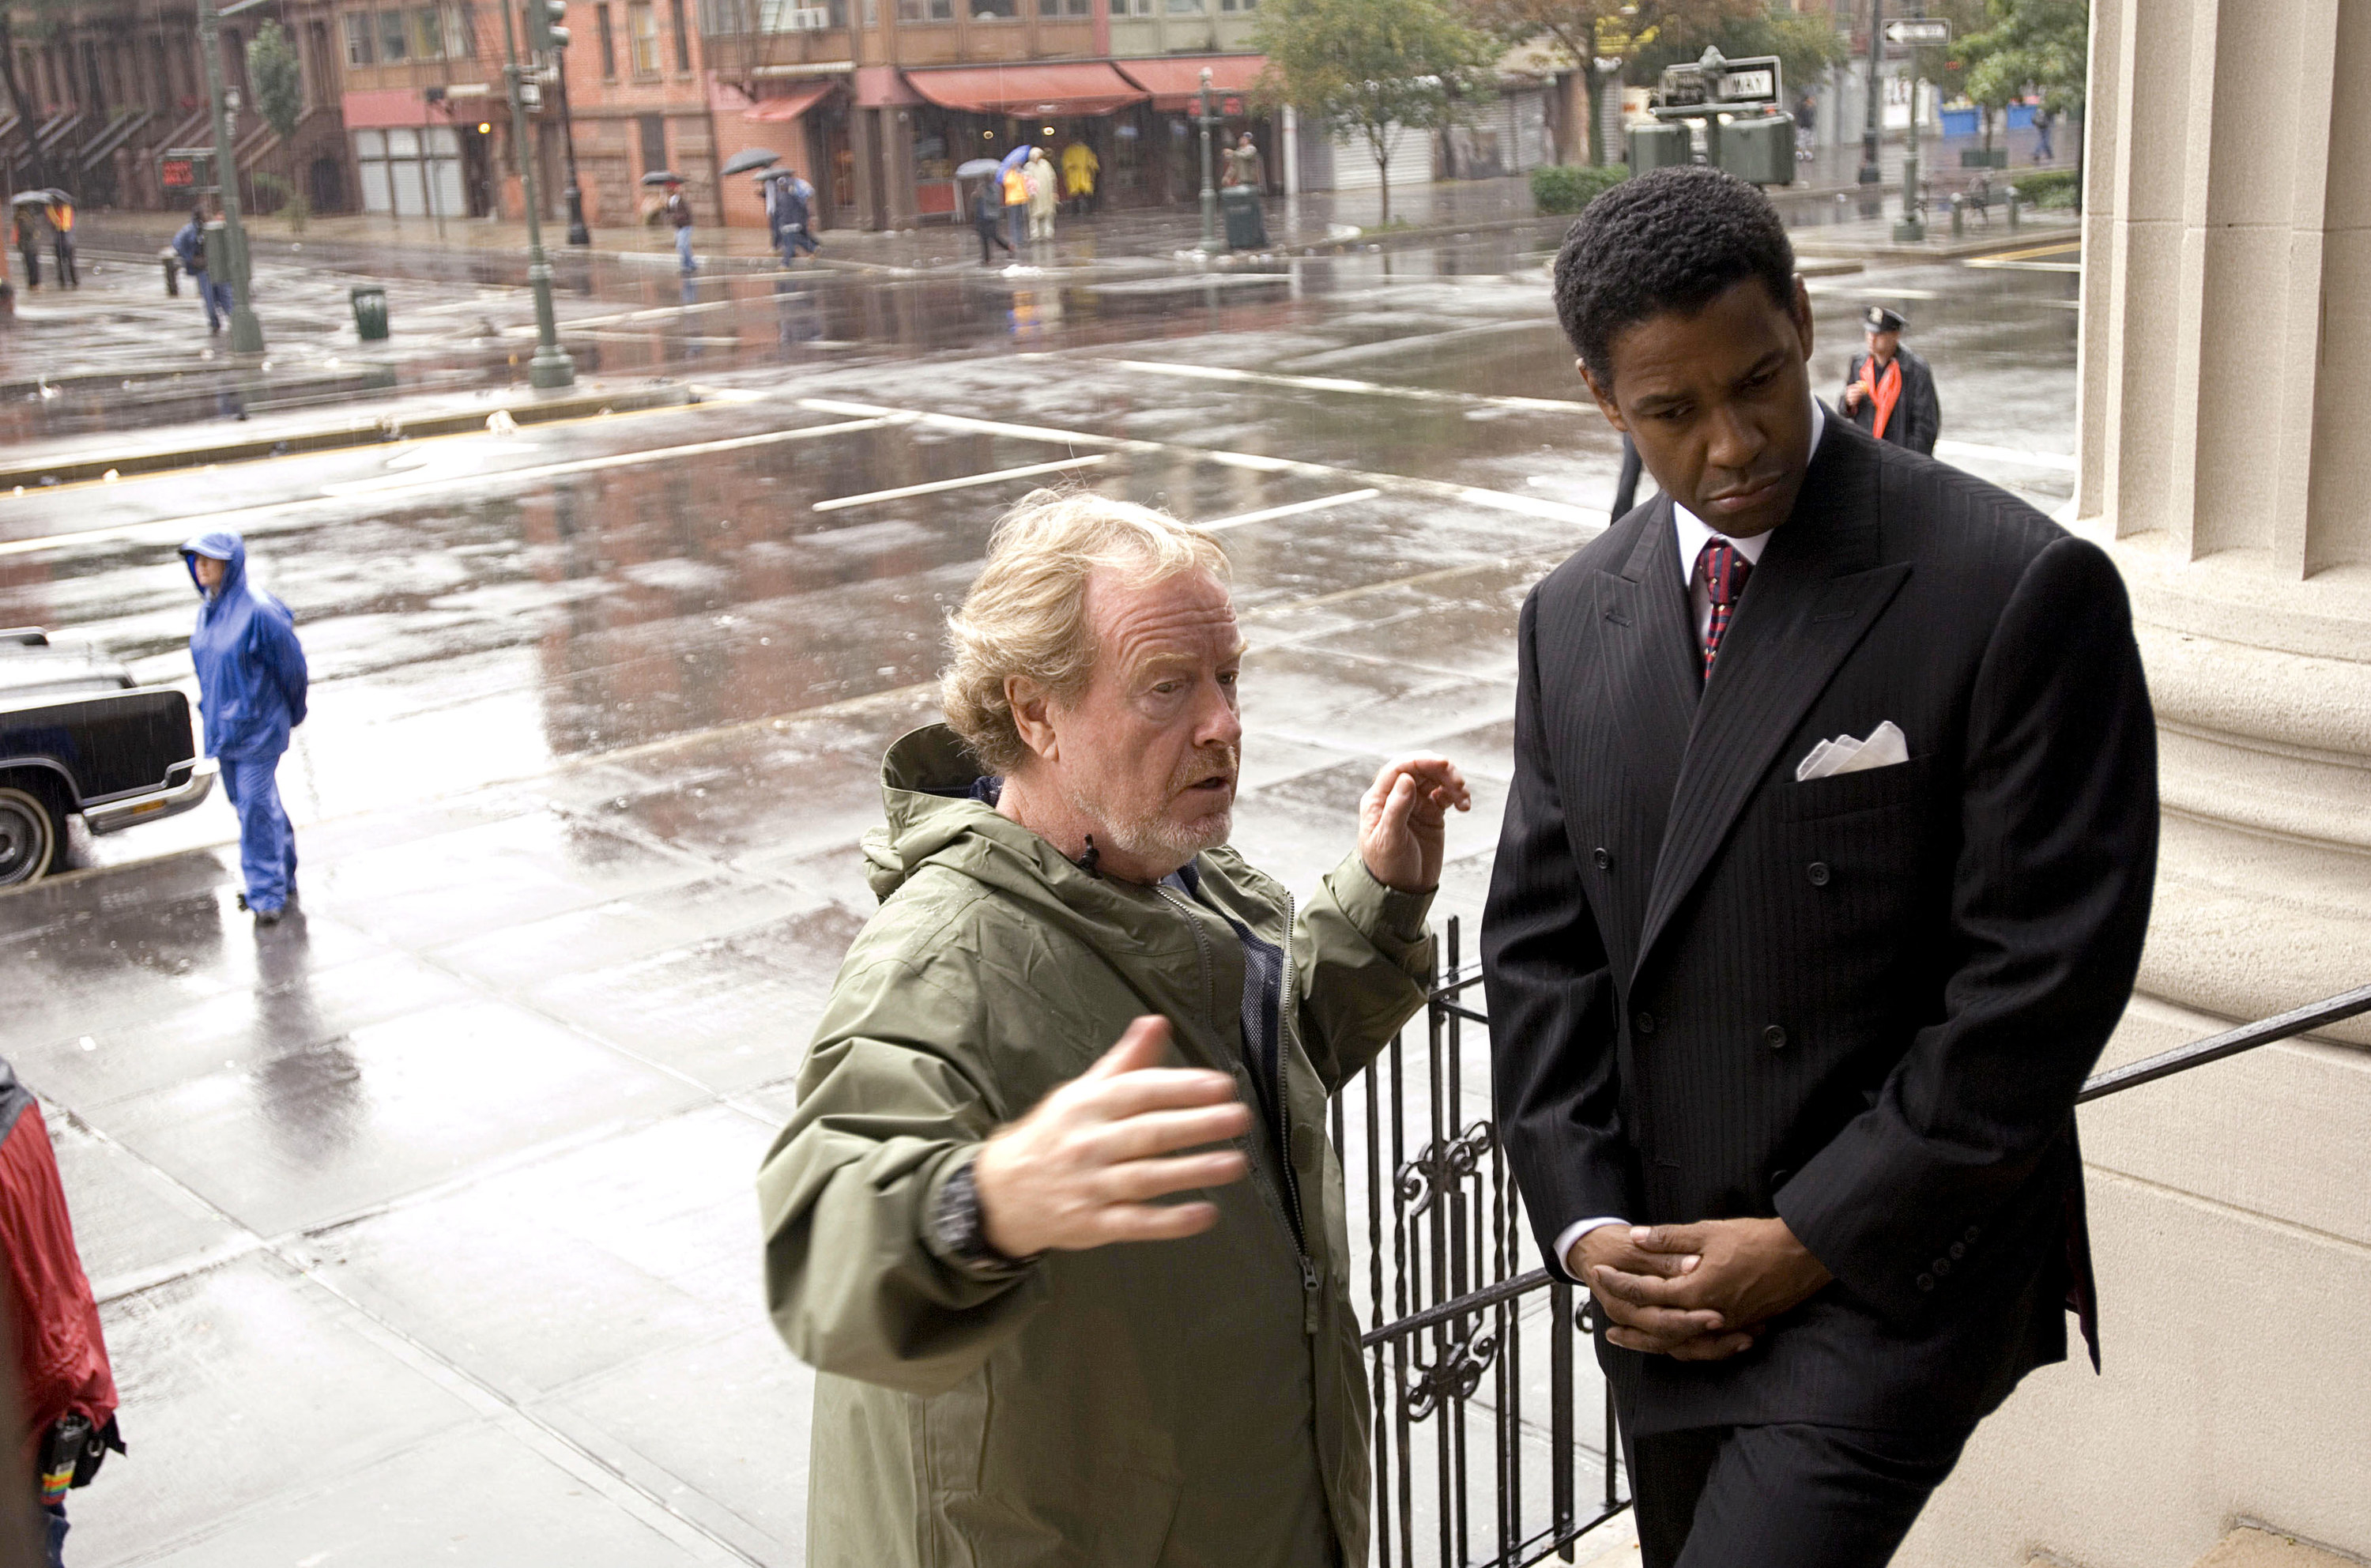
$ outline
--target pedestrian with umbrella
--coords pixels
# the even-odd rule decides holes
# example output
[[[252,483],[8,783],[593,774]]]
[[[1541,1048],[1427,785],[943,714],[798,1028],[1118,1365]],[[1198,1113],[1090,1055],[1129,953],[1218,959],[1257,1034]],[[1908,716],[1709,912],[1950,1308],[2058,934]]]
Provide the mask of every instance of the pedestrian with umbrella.
[[[1029,209],[1030,195],[1029,181],[1023,168],[1032,149],[1024,144],[1008,153],[1000,165],[1000,190],[1011,248],[1016,249],[1026,242],[1025,225]]]
[[[9,244],[18,253],[25,271],[28,290],[37,290],[40,285],[40,250],[34,221],[35,210],[47,206],[48,193],[43,190],[20,192],[12,199],[9,213]]]
[[[970,215],[980,247],[982,266],[991,265],[991,245],[1002,248],[1009,255],[1012,248],[1000,231],[1002,208],[1000,192],[1001,167],[998,160],[984,158],[966,161],[955,169],[957,181],[978,180],[970,202]]]
[[[693,216],[689,203],[683,192],[681,177],[671,171],[659,170],[645,173],[643,185],[663,188],[666,193],[662,211],[667,222],[673,225],[675,244],[682,273],[688,276],[697,271],[698,266],[692,248]]]
[[[49,199],[44,210],[53,233],[53,250],[60,286],[78,287],[78,272],[72,233],[76,219],[72,196],[59,188],[50,188],[45,193]]]

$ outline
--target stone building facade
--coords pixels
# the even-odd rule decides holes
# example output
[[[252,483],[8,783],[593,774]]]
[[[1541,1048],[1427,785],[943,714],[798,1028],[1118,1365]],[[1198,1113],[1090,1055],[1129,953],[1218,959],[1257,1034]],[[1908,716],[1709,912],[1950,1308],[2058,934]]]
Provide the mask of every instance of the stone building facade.
[[[2371,983],[2371,399],[2363,395],[2371,333],[2371,0],[2299,0],[2271,14],[2242,0],[2094,0],[2079,362],[2079,484],[2070,523],[2111,551],[2129,584],[2159,721],[2165,821],[2157,906],[2137,996],[2107,1059],[2123,1061]],[[2371,1362],[2359,1332],[2371,1271],[2371,1021],[2362,1018],[2115,1097],[2081,1113],[2103,1311],[2104,1375],[2079,1362],[2035,1375],[1980,1435],[1903,1551],[1904,1563],[2010,1568],[2038,1551],[2090,1568],[2189,1564],[2242,1519],[2371,1559]]]

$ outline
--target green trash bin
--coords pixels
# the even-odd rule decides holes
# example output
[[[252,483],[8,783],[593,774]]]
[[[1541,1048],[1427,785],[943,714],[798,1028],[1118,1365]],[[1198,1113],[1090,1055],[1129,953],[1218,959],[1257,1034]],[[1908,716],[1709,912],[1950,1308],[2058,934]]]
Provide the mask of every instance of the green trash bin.
[[[1735,177],[1764,187],[1792,183],[1797,172],[1795,151],[1796,126],[1792,118],[1781,114],[1733,120],[1721,126],[1718,159],[1722,167]]]
[[[1694,161],[1694,137],[1689,126],[1677,121],[1632,126],[1627,133],[1628,159],[1633,174],[1642,174],[1655,168],[1688,165]]]
[[[360,285],[351,288],[350,298],[359,337],[365,341],[386,340],[389,335],[389,322],[386,289],[377,285]]]
[[[1225,187],[1220,193],[1228,246],[1232,249],[1256,249],[1268,245],[1257,189],[1250,184]]]

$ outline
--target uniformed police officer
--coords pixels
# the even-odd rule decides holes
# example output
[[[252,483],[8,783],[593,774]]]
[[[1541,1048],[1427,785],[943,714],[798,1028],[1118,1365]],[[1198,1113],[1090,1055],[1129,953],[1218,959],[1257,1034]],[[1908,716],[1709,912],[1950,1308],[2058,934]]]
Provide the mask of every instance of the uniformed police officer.
[[[1840,400],[1841,410],[1865,432],[1931,456],[1939,432],[1939,409],[1930,368],[1921,357],[1901,345],[1900,338],[1906,322],[1900,313],[1871,304],[1863,314],[1867,351],[1852,359]]]

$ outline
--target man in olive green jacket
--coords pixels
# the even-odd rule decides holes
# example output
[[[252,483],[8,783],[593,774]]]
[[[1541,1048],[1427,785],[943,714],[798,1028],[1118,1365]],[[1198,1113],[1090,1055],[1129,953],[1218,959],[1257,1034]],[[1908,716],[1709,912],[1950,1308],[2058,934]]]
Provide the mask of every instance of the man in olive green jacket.
[[[1159,513],[1086,495],[1030,499],[998,528],[982,578],[951,624],[957,653],[943,686],[950,721],[898,741],[883,769],[889,827],[866,841],[881,909],[848,954],[800,1080],[801,1103],[759,1174],[769,1309],[787,1343],[817,1367],[808,1551],[819,1568],[917,1565],[1363,1565],[1367,1560],[1367,1399],[1352,1309],[1341,1167],[1323,1130],[1327,1096],[1420,1009],[1433,958],[1423,915],[1440,868],[1444,812],[1468,804],[1458,770],[1434,756],[1387,765],[1359,806],[1359,844],[1304,907],[1221,845],[1229,831],[1242,734],[1233,695],[1242,651],[1215,544]]]

